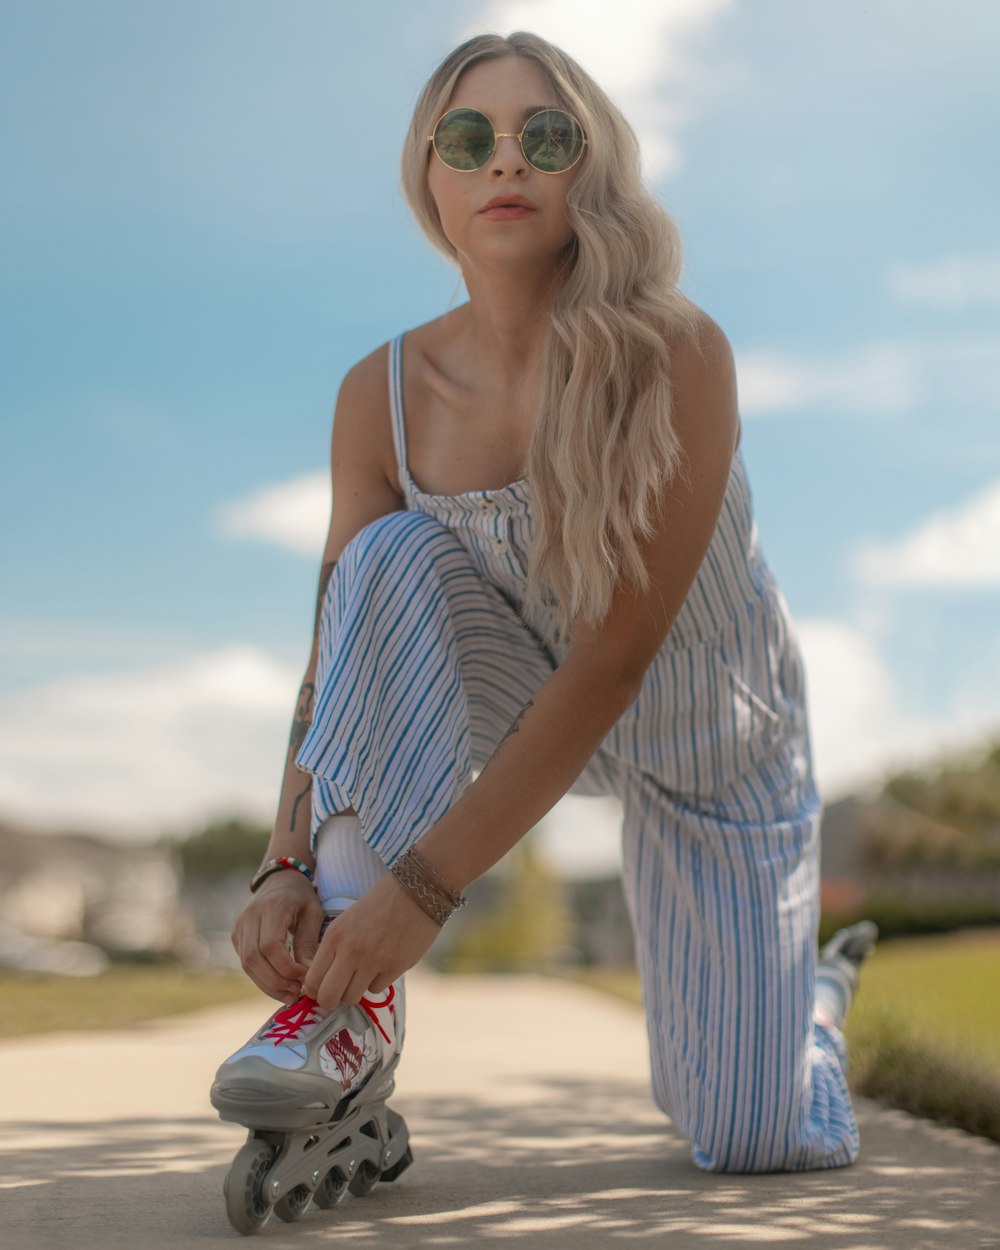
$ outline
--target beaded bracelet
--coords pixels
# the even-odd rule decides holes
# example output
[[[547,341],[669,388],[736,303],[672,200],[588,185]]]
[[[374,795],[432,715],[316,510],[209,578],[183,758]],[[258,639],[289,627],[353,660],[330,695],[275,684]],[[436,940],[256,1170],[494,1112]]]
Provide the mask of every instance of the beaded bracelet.
[[[303,862],[295,857],[287,856],[279,856],[268,861],[260,867],[250,882],[250,892],[254,893],[261,884],[270,876],[285,869],[292,869],[300,872],[315,886],[313,871]]]
[[[447,883],[415,847],[410,847],[408,851],[393,863],[391,872],[402,887],[429,916],[442,926],[453,912],[467,903],[467,899]]]

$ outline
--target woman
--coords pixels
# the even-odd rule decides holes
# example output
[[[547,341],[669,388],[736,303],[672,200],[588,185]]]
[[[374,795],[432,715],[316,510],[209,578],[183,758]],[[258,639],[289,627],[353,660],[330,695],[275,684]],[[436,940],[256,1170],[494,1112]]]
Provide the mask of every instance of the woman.
[[[430,947],[464,888],[503,856],[567,792],[622,798],[625,886],[634,926],[650,1042],[654,1099],[690,1141],[694,1164],[712,1171],[778,1171],[843,1166],[858,1156],[858,1131],[845,1080],[844,1022],[860,964],[877,936],[869,921],[838,934],[817,960],[819,802],[812,775],[803,664],[784,600],[758,544],[740,438],[734,358],[723,330],[676,290],[681,255],[675,226],[642,187],[635,135],[609,98],[570,57],[536,35],[473,37],[447,56],[421,93],[405,146],[402,183],[428,238],[461,267],[470,301],[380,348],[349,371],[339,392],[332,439],[333,511],[321,578],[314,643],[297,710],[269,856],[232,938],[248,976],[286,1004],[229,1062],[229,1086],[254,1078],[258,1097],[298,1064],[308,1093],[332,1075],[347,1101],[394,1068],[403,1036],[401,977]]]

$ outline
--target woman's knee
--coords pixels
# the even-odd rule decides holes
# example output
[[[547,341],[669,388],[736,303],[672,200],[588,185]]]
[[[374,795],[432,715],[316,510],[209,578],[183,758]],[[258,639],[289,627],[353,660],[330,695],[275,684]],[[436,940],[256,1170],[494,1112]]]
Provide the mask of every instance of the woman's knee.
[[[360,561],[384,551],[393,552],[423,538],[435,537],[449,532],[442,522],[426,513],[413,510],[400,510],[381,515],[363,526],[344,547],[344,555],[351,555]]]
[[[442,522],[426,513],[410,510],[384,514],[365,525],[345,546],[334,574],[339,577],[361,578],[368,587],[372,581],[386,580],[391,586],[397,584],[402,578],[429,571],[445,555],[465,554],[454,534]]]

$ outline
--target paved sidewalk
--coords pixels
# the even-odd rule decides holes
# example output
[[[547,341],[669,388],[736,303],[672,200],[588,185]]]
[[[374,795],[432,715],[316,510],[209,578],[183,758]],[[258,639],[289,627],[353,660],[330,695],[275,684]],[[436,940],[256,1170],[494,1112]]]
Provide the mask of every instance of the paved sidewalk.
[[[416,1163],[398,1180],[328,1212],[312,1208],[293,1226],[272,1218],[257,1237],[262,1246],[352,1245],[383,1250],[500,1245],[574,1250],[633,1245],[709,1250],[773,1242],[806,1244],[811,1250],[993,1250],[1000,1247],[1000,1146],[858,1100],[863,1155],[852,1167],[819,1172],[749,1176],[704,1174],[690,1162],[688,1148],[648,1098],[644,1023],[639,1010],[581,987],[535,978],[442,978],[421,970],[408,977],[408,1040],[393,1104],[409,1122]],[[246,1133],[217,1119],[206,1095],[217,1064],[259,1026],[274,1004],[262,996],[259,1000],[111,1033],[63,1035],[0,1044],[0,1245],[16,1250],[76,1248],[180,1250],[237,1244],[241,1240],[227,1222],[221,1190],[223,1175]]]

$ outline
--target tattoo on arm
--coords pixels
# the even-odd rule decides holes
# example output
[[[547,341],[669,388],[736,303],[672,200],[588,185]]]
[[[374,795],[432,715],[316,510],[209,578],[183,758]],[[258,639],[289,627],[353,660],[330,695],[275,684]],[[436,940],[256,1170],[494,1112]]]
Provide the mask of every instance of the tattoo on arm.
[[[310,796],[312,780],[310,776],[304,789],[296,795],[293,801],[290,818],[290,829],[294,831],[296,827],[297,814],[301,803],[305,800],[308,800]],[[311,819],[311,804],[307,803],[305,810],[306,821],[308,826]]]
[[[304,740],[313,718],[315,701],[315,684],[306,680],[300,688],[294,717],[290,735],[288,757],[295,758]]]
[[[299,690],[286,759],[286,765],[289,760],[294,761],[304,741],[314,715],[316,687],[312,681],[304,681]],[[309,801],[312,785],[312,776],[306,778],[304,786],[293,798],[290,816],[290,829],[295,830],[298,817],[304,801],[304,810],[307,826],[311,820],[311,805]],[[314,624],[314,639],[318,633],[326,591],[336,563],[332,561],[322,566],[316,604]]]
[[[516,716],[514,721],[508,729],[481,772],[485,772],[487,767],[492,763],[504,742],[516,732],[520,727],[520,721],[525,713],[533,704],[533,700],[529,699]]]

